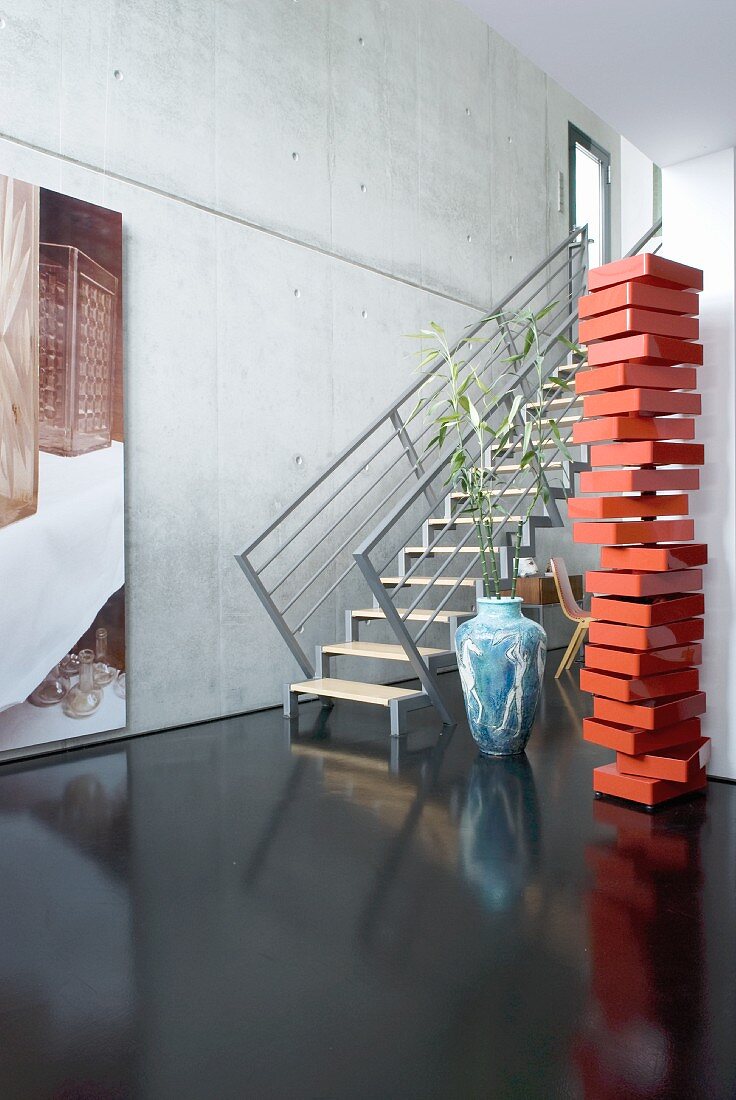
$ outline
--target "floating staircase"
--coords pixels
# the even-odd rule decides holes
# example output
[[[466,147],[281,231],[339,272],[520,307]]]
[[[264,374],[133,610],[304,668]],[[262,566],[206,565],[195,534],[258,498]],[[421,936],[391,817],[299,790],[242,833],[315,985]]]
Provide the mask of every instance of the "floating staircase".
[[[458,625],[473,616],[476,599],[483,594],[479,554],[464,494],[447,487],[445,470],[450,446],[426,456],[432,426],[413,412],[424,378],[419,374],[402,395],[337,457],[236,559],[304,675],[287,683],[284,690],[284,714],[296,723],[299,698],[320,698],[326,706],[343,699],[387,708],[392,736],[404,732],[409,712],[433,705],[445,724],[454,724],[438,674],[455,667],[454,636]],[[536,310],[552,305],[546,319],[543,446],[550,451],[544,466],[551,490],[547,504],[539,503],[522,527],[522,554],[534,555],[538,528],[562,525],[557,502],[571,497],[577,473],[587,467],[587,446],[572,446],[572,427],[581,419],[583,398],[548,379],[573,380],[580,362],[563,349],[559,337],[573,338],[577,331],[577,299],[585,291],[587,272],[587,229],[576,229],[457,343],[456,351],[485,383],[497,378],[515,349],[506,326],[496,316],[530,306]],[[490,463],[492,490],[512,514],[494,519],[494,551],[502,583],[510,583],[516,521],[533,489],[530,472],[513,459],[518,444]],[[507,411],[520,385],[526,399],[537,390],[536,367],[523,363],[518,384],[502,393]],[[570,447],[571,459],[561,459],[548,421],[552,421]],[[376,662],[389,671],[382,679],[419,680],[418,687],[377,683]],[[365,680],[337,677],[347,662],[364,670]],[[656,225],[630,254],[640,250],[657,229]]]

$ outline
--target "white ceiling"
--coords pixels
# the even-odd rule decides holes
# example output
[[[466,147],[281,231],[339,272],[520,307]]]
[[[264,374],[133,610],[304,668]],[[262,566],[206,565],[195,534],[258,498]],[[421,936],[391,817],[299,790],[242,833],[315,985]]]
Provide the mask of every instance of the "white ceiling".
[[[466,4],[548,74],[661,166],[736,145],[736,0],[463,0]]]

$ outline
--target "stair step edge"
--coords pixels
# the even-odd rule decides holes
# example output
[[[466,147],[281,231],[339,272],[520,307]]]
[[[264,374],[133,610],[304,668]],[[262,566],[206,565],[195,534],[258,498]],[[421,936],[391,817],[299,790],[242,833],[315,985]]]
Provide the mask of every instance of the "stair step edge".
[[[422,690],[401,688],[392,686],[331,678],[315,678],[315,679],[290,683],[290,691],[300,694],[308,694],[375,704],[388,707],[391,700],[413,698],[424,695]]]
[[[396,660],[408,662],[409,658],[402,646],[392,643],[366,642],[350,642],[336,643],[322,646],[322,652],[331,655],[339,655],[379,659]],[[418,647],[420,655],[427,658],[455,657],[451,650],[429,647]]]

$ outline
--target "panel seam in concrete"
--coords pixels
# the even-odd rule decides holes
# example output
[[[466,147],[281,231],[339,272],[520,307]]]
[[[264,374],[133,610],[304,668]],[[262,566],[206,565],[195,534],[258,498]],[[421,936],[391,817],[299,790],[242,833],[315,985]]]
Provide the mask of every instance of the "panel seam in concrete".
[[[78,159],[23,140],[0,131],[0,140],[51,158],[55,160],[122,184],[186,206],[197,211],[249,229],[378,276],[407,287],[442,299],[483,314],[487,313],[492,303],[481,304],[451,294],[433,286],[421,283],[312,243],[306,242],[290,235],[240,216],[174,193]]]

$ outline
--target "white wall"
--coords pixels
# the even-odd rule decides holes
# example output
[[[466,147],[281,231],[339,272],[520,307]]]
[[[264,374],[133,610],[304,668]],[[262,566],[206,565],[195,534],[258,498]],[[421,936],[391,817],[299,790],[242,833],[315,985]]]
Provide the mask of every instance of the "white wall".
[[[653,162],[622,136],[621,141],[621,247],[624,252],[629,250],[644,234],[651,226],[654,220],[653,209]]]
[[[407,381],[405,333],[434,317],[456,332],[509,288],[567,233],[567,206],[558,210],[558,171],[567,172],[567,126],[570,119],[612,153],[614,253],[619,246],[618,136],[470,12],[451,0],[176,0],[26,0],[3,11],[0,78],[0,171],[123,211],[125,233],[129,722],[132,732],[153,729],[276,703],[294,666],[233,557]]]
[[[699,387],[704,401],[696,437],[705,444],[705,463],[701,475],[701,489],[690,497],[697,539],[709,543],[709,563],[705,573],[706,616],[702,685],[708,696],[708,711],[703,723],[704,733],[712,738],[713,754],[710,770],[713,776],[736,778],[736,368],[735,345],[736,313],[736,240],[735,236],[736,150],[729,149],[663,169],[663,256],[704,269],[704,290],[701,296],[701,337],[704,347],[704,363],[699,372]]]

